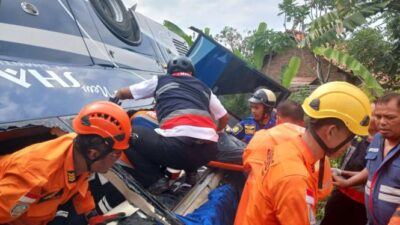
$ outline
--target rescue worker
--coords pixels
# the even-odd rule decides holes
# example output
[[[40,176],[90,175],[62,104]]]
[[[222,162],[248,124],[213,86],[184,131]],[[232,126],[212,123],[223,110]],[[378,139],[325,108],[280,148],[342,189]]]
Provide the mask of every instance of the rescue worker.
[[[108,182],[107,178],[100,173],[95,173],[89,178],[90,186],[96,205],[96,210],[102,214],[104,214],[108,212],[126,200],[124,196],[109,182]],[[158,122],[156,116],[155,110],[137,110],[139,111],[132,112],[130,118],[132,127],[147,127],[153,129],[158,127]],[[122,168],[134,177],[134,167],[127,157],[124,152],[116,163],[122,166]]]
[[[310,118],[307,129],[302,135],[267,150],[266,157],[260,176],[251,192],[254,193],[254,202],[248,207],[243,224],[267,224],[271,225],[278,224],[292,225],[316,224],[315,215],[318,198],[318,190],[319,182],[315,175],[315,163],[319,160],[324,161],[325,155],[335,158],[341,155],[348,147],[355,134],[360,135],[367,135],[371,112],[368,97],[358,88],[346,82],[330,82],[320,86],[304,101],[302,106],[305,112]],[[320,172],[325,172],[321,167]]]
[[[305,129],[297,124],[305,123],[303,120],[304,116],[304,112],[300,104],[289,100],[286,100],[278,105],[277,110],[278,125],[282,125],[278,129],[274,129],[270,131],[266,130],[259,130],[253,138],[258,138],[255,140],[250,142],[246,148],[243,154],[243,164],[246,170],[249,171],[259,170],[262,166],[265,159],[266,150],[271,146],[273,146],[282,141],[277,141],[281,139],[285,140],[298,135]],[[261,143],[265,143],[266,146],[262,146]],[[273,139],[269,141],[270,137]],[[284,133],[287,132],[287,135]],[[268,138],[267,140],[264,138]]]
[[[267,130],[261,130],[256,133],[244,152],[243,157],[244,168],[249,172],[249,174],[244,187],[242,193],[235,219],[235,225],[239,225],[243,224],[244,216],[249,205],[254,204],[254,192],[252,192],[257,179],[259,179],[263,164],[266,159],[267,154],[267,150],[272,148],[276,145],[292,139],[303,133],[305,129],[301,126],[298,125],[304,125],[304,112],[300,104],[290,100],[287,100],[277,105],[277,125],[274,127]],[[332,179],[330,175],[330,164],[327,159],[325,162],[325,168],[327,172],[324,177],[324,187],[322,190],[318,190],[318,194],[319,198],[324,198],[328,196],[333,188]],[[318,177],[318,168],[313,176]]]
[[[297,136],[303,132],[305,128],[289,122],[295,121],[298,123],[303,123],[297,119],[303,120],[304,112],[300,105],[294,102],[287,100],[287,101],[280,103],[277,108],[277,116],[279,123],[274,127],[270,129],[258,131],[250,141],[243,153],[243,164],[245,169],[249,174],[242,192],[241,197],[236,214],[234,224],[239,225],[243,224],[244,216],[250,202],[251,190],[253,190],[256,178],[258,178],[261,169],[266,156],[267,149],[271,148],[279,143],[289,140]]]
[[[232,132],[235,137],[247,143],[249,143],[255,132],[261,129],[266,129],[270,128],[274,126],[276,122],[275,114],[273,110],[275,106],[276,101],[276,97],[274,93],[266,88],[261,88],[256,90],[253,94],[249,99],[250,108],[252,116],[249,117],[241,121],[232,128]]]
[[[276,116],[276,123],[281,124],[282,122],[294,124],[304,128],[304,111],[301,105],[295,102],[290,100],[286,100],[286,101],[279,103],[277,107]],[[333,187],[331,168],[330,162],[329,162],[327,156],[324,165],[324,174],[323,176],[322,187],[318,188],[317,196],[320,200],[327,198],[331,194]],[[318,160],[315,164],[315,169],[314,176],[317,178],[319,174],[319,169],[320,163]]]
[[[345,225],[365,225],[367,221],[366,209],[364,203],[364,184],[352,187],[339,187],[333,191],[331,196],[325,206],[325,213],[321,225],[334,225],[338,224]],[[361,137],[358,136],[354,138],[350,147],[347,151],[343,159],[340,168],[342,168],[334,171],[344,177],[350,177],[355,174],[364,169],[366,165],[365,157],[367,152],[368,146],[377,132],[377,128],[374,115],[375,103],[371,104],[372,116],[368,130],[369,136]]]
[[[300,104],[291,100],[286,100],[284,101],[279,103],[276,109],[276,124],[288,123],[295,124],[302,127],[304,126],[304,112]]]
[[[123,109],[114,103],[102,101],[98,101],[87,105],[82,109],[73,121],[73,128],[76,133],[66,134],[55,139],[29,146],[12,154],[0,157],[0,223],[17,224],[46,224],[53,219],[59,206],[72,200],[77,213],[92,216],[89,220],[89,224],[95,224],[105,217],[93,216],[94,202],[88,187],[88,175],[93,172],[105,173],[109,170],[124,150],[128,149],[131,132],[131,126],[129,118]]]
[[[397,216],[396,209],[400,203],[398,200],[400,197],[400,180],[398,179],[400,160],[400,94],[396,93],[390,93],[377,100],[374,113],[376,124],[378,128],[378,132],[375,136],[368,148],[366,156],[367,163],[366,168],[359,173],[346,180],[338,176],[334,176],[335,184],[340,187],[348,187],[365,183],[366,180],[365,195],[365,205],[367,210],[368,224],[379,225],[388,224],[392,216]]]
[[[186,57],[180,56],[169,61],[166,76],[155,76],[151,79],[118,90],[115,96],[120,99],[139,99],[155,97],[157,117],[160,124],[160,129],[151,129],[140,127],[134,128],[134,132],[138,134],[138,139],[131,150],[127,150],[127,156],[135,166],[136,176],[140,182],[154,194],[158,194],[168,189],[168,180],[164,175],[164,170],[159,166],[185,170],[187,177],[187,183],[192,184],[196,181],[197,168],[216,158],[217,150],[218,132],[223,131],[228,121],[227,112],[218,99],[204,83],[194,77],[195,70],[190,59]],[[218,126],[213,122],[218,120]]]

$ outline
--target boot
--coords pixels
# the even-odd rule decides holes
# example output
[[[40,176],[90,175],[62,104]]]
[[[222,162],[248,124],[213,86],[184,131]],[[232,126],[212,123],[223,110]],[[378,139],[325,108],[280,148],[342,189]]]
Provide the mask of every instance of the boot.
[[[166,171],[166,175],[170,180],[174,180],[178,179],[181,173],[181,170],[177,170],[169,167],[167,167],[165,173]]]
[[[197,171],[185,171],[186,175],[185,179],[185,183],[190,184],[188,185],[194,186],[197,182]]]
[[[169,180],[168,178],[163,176],[163,177],[158,180],[154,183],[148,188],[148,191],[154,195],[159,195],[169,190]]]

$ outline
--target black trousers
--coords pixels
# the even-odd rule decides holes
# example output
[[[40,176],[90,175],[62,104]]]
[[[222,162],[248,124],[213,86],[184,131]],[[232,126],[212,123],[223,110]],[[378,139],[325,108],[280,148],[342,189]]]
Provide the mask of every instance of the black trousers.
[[[87,225],[88,223],[86,219],[85,215],[78,215],[73,204],[73,203],[72,199],[71,199],[64,204],[59,206],[57,210],[57,213],[63,212],[64,213],[55,216],[52,221],[51,221],[46,225]]]
[[[133,165],[134,166],[134,170],[132,174],[144,187],[148,187],[164,175],[165,167],[170,167],[176,169],[182,169],[186,171],[195,171],[199,167],[204,165],[210,161],[215,159],[218,151],[217,144],[216,142],[211,142],[201,143],[196,139],[188,137],[164,137],[158,134],[152,129],[144,127],[134,127],[133,132],[138,135],[138,139],[131,148],[126,151],[126,155]]]
[[[338,190],[334,190],[325,207],[325,215],[320,225],[367,225],[367,220],[366,209],[364,205],[360,203],[353,200]]]

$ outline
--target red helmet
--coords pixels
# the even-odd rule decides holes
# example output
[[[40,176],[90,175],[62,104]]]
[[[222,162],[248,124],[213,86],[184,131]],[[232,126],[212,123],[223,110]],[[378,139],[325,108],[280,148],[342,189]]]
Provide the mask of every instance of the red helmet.
[[[130,120],[126,112],[118,105],[114,103],[106,101],[99,101],[91,103],[85,106],[73,120],[73,128],[77,134],[95,134],[100,136],[106,139],[111,139],[113,142],[112,148],[116,150],[126,150],[129,146],[129,142],[132,130]]]

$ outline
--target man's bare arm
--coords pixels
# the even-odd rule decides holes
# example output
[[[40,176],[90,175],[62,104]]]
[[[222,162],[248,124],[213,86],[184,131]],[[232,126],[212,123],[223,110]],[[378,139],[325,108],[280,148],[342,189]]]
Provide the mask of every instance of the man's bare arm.
[[[356,175],[360,173],[360,171],[355,171],[341,170],[341,174],[339,175],[344,176],[351,177]]]
[[[217,132],[223,132],[228,123],[229,116],[227,115],[229,114],[226,114],[218,120],[218,123]]]
[[[116,92],[115,97],[116,97],[122,100],[127,99],[133,99],[132,93],[131,92],[129,88],[130,87],[124,87],[120,89]]]
[[[333,175],[334,180],[333,184],[339,187],[348,187],[365,184],[368,178],[368,170],[365,168],[357,174],[347,179],[342,178],[344,177]]]

